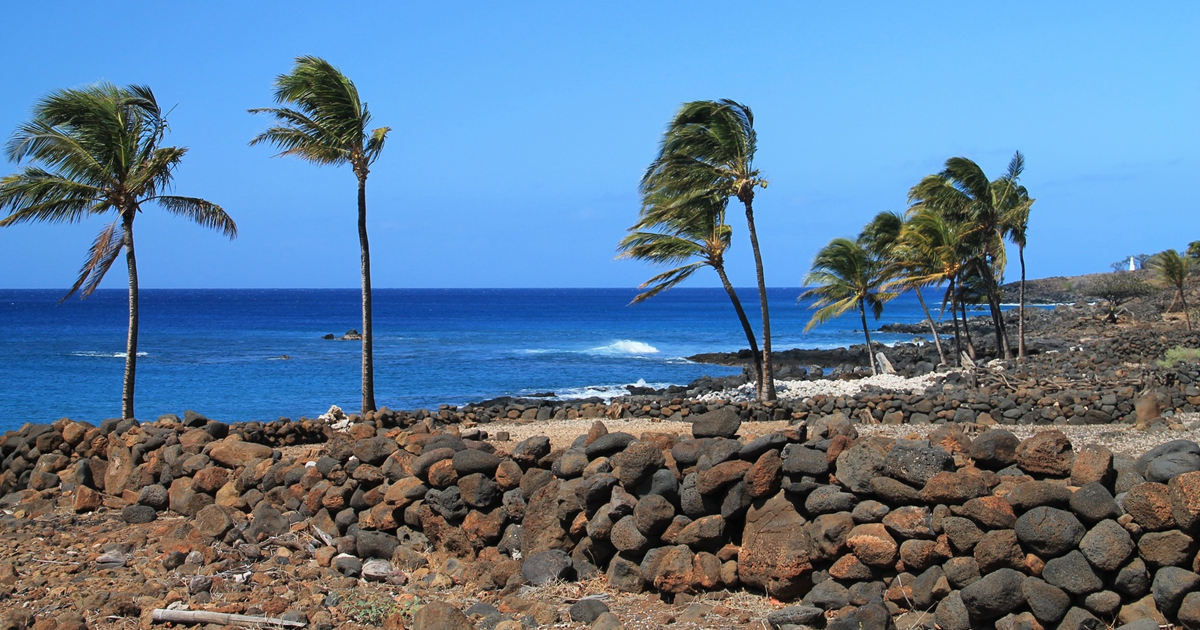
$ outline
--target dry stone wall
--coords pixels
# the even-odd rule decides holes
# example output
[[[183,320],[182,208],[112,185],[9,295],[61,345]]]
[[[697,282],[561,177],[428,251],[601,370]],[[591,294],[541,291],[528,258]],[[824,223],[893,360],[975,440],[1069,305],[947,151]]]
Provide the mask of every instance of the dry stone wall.
[[[745,587],[795,604],[772,614],[772,624],[841,627],[937,626],[949,630],[983,627],[1084,628],[1126,624],[1142,618],[1200,629],[1200,445],[1174,441],[1134,459],[1072,442],[1053,429],[1021,441],[1002,428],[969,437],[952,424],[936,427],[925,439],[899,440],[860,436],[846,414],[817,409],[784,430],[752,439],[737,438],[747,408],[717,406],[691,415],[695,436],[610,432],[600,420],[566,449],[554,450],[544,436],[513,443],[486,441],[484,431],[420,422],[401,428],[363,420],[339,434],[313,424],[229,426],[196,417],[145,424],[111,422],[99,427],[63,420],[50,425],[27,425],[1,439],[3,503],[33,506],[70,491],[75,510],[118,509],[129,522],[149,522],[167,511],[183,515],[177,538],[235,546],[265,544],[288,532],[309,531],[316,541],[311,561],[351,577],[394,582],[425,562],[430,551],[469,559],[469,576],[486,587],[502,589],[603,574],[614,588],[631,592],[656,591],[666,596]],[[279,446],[291,439],[296,443],[322,441],[319,457],[285,458]]]

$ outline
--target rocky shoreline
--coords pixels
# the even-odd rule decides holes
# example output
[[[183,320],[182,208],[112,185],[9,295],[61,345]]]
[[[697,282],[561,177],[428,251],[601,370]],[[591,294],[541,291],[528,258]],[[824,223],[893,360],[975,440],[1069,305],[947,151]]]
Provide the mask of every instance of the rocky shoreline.
[[[870,383],[846,354],[781,353],[808,385],[866,384],[847,394],[809,394],[768,404],[722,398],[733,390],[721,382],[609,401],[499,400],[458,407],[227,425],[192,412],[148,421],[30,423],[0,440],[0,630],[74,630],[157,625],[155,610],[269,618],[273,624],[319,628],[638,628],[760,627],[785,628],[1138,628],[1170,624],[1200,629],[1200,459],[1195,412],[1200,411],[1200,364],[1157,365],[1171,347],[1200,345],[1200,337],[1165,323],[1105,324],[1088,309],[1063,309],[1037,327],[1038,351],[1022,362],[986,362],[971,370],[932,370],[924,345],[892,349],[898,371],[925,374],[922,391],[893,391]],[[1070,439],[1080,425],[1143,436],[1138,452]],[[507,427],[536,427],[554,421],[578,428],[560,442],[540,434],[513,441]],[[807,367],[831,356],[846,358],[822,381]]]

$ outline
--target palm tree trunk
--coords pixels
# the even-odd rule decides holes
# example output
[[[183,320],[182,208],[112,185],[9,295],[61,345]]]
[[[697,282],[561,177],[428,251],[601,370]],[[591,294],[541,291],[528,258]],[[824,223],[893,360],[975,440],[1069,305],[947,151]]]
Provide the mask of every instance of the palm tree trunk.
[[[939,356],[941,365],[947,365],[940,339],[937,329],[925,302],[919,287],[913,287],[917,296],[931,330]]]
[[[759,387],[759,399],[765,401],[776,401],[776,394],[771,356],[771,337],[768,306],[768,300],[764,275],[762,260],[753,217],[752,202],[752,193],[742,199],[745,209],[748,227],[748,232],[754,255],[762,318],[763,334],[762,359],[762,377]]]
[[[1023,254],[1024,246],[1019,244],[1019,257],[1021,269],[1020,294],[1018,310],[1018,331],[1019,335],[1018,344],[1018,358],[1023,360],[1026,356],[1025,331],[1025,304],[1026,274],[1025,263]]]
[[[123,226],[129,284],[128,292],[129,308],[129,320],[122,397],[122,419],[134,419],[134,401],[139,322],[138,301],[139,297],[138,282],[134,244],[133,223],[134,215],[132,210],[123,214]]]
[[[859,304],[858,304],[867,347],[867,355],[872,375],[874,376],[878,375],[875,358],[872,345],[865,313],[865,309],[860,298]]]
[[[376,407],[374,392],[373,371],[372,291],[371,286],[369,245],[366,218],[366,174],[359,176],[358,197],[358,228],[361,251],[362,298],[363,321],[362,326],[362,412],[374,411]]]
[[[957,314],[957,294],[955,288],[955,280],[951,278],[949,283],[948,292],[950,296],[951,313],[955,337],[956,360],[955,362],[960,368],[962,364],[961,358],[963,353],[962,346],[962,335],[959,326],[959,322]]]
[[[964,335],[967,347],[968,356],[974,361],[976,358],[976,352],[971,335],[970,333],[965,301],[960,299],[959,304],[961,311],[963,325]]]
[[[1179,288],[1179,297],[1184,316],[1185,316],[1186,328],[1188,332],[1192,332],[1192,326],[1182,285]]]
[[[756,377],[756,390],[760,390],[763,382],[763,368],[762,355],[757,345],[757,341],[748,318],[736,293],[722,265],[714,266],[718,274],[732,302],[747,339],[753,358]]]
[[[1002,310],[1000,304],[997,282],[991,268],[990,262],[985,260],[981,267],[981,271],[986,289],[986,295],[996,337],[998,358],[1007,359],[1011,358],[1011,352],[1008,344]]]

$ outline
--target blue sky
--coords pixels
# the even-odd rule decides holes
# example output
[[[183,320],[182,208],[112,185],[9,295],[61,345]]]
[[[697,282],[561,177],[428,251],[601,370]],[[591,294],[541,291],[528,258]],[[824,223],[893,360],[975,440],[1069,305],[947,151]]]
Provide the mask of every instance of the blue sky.
[[[237,220],[241,236],[234,242],[151,208],[136,223],[142,287],[358,287],[355,179],[348,168],[316,167],[246,143],[269,122],[245,110],[271,104],[271,81],[303,53],[328,58],[356,82],[378,124],[394,128],[368,184],[375,287],[632,287],[656,272],[640,263],[613,260],[615,244],[636,217],[638,177],[653,156],[663,128],[681,101],[729,97],[752,106],[760,139],[757,165],[771,182],[755,201],[768,285],[797,287],[817,249],[831,238],[854,234],[876,211],[904,209],[906,190],[953,155],[969,156],[995,177],[1018,148],[1028,157],[1024,182],[1035,198],[1027,254],[1030,277],[1103,271],[1122,255],[1184,247],[1200,237],[1200,212],[1193,190],[1200,164],[1200,7],[1199,3],[750,3],[354,3],[343,9],[329,3],[123,3],[121,12],[99,2],[6,5],[5,88],[0,94],[0,134],[8,135],[47,91],[98,81],[149,84],[171,112],[171,143],[191,148],[176,178],[176,192],[217,201]],[[79,224],[0,228],[0,288],[69,287],[102,220]],[[736,233],[729,274],[739,287],[755,284],[743,221],[730,213]],[[119,264],[103,286],[120,289],[127,281]],[[717,286],[713,274],[701,274],[693,286]]]

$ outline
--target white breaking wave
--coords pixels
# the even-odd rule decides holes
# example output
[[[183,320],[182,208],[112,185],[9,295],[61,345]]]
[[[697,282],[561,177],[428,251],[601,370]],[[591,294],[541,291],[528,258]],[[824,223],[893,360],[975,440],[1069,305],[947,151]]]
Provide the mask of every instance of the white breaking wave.
[[[71,352],[72,356],[92,358],[127,358],[127,352],[120,352],[114,353],[108,352],[86,351]],[[141,357],[148,356],[148,352],[137,352],[136,356]]]
[[[590,353],[599,354],[615,355],[619,354],[636,355],[656,354],[660,351],[653,346],[644,342],[633,340],[621,340],[610,344],[589,350]]]
[[[647,383],[644,379],[640,379],[635,383],[628,385],[600,385],[566,389],[558,392],[554,399],[559,400],[573,400],[591,398],[601,398],[605,400],[630,395],[629,387],[651,387],[657,389],[663,389],[670,386],[670,383]]]

